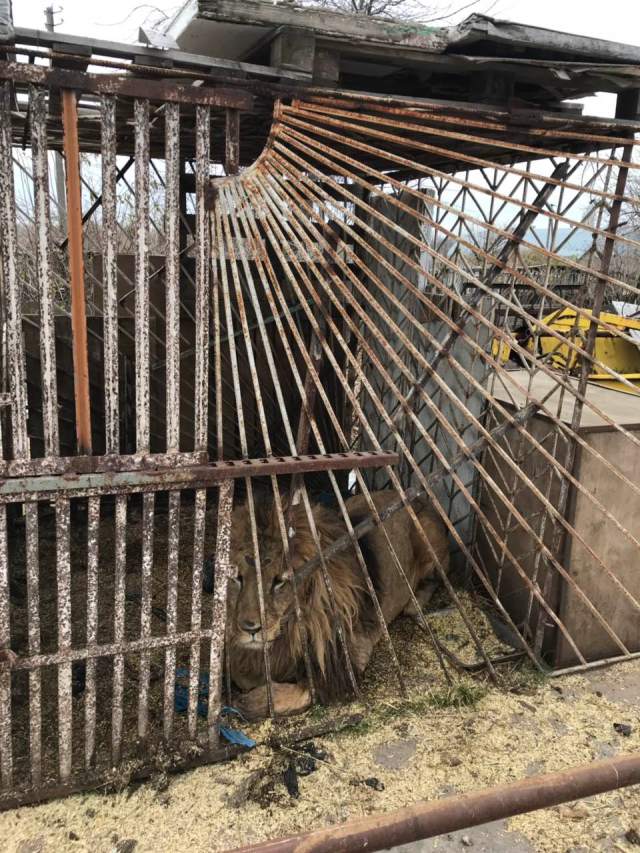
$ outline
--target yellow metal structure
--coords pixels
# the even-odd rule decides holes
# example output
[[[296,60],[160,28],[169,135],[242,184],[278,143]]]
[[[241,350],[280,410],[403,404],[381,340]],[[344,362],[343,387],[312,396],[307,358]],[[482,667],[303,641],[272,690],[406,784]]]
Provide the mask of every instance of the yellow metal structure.
[[[574,374],[580,366],[580,356],[565,343],[544,332],[546,327],[557,331],[563,338],[580,346],[584,344],[590,323],[590,311],[578,316],[575,310],[566,308],[544,316],[538,337],[528,339],[527,348],[532,352],[536,340],[538,354],[547,358],[553,367]],[[618,336],[613,332],[599,324],[594,355],[597,360],[638,387],[634,390],[624,383],[612,378],[608,373],[596,370],[589,376],[589,380],[610,388],[632,394],[640,394],[640,342],[636,345]],[[609,313],[602,313],[599,318],[609,326],[627,334],[631,331],[640,331],[640,320]],[[492,355],[504,363],[509,359],[511,349],[507,342],[493,339]]]

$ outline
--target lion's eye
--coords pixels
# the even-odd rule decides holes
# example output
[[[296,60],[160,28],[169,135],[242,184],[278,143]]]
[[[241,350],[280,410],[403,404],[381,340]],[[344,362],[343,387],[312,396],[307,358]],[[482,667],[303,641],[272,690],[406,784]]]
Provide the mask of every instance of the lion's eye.
[[[272,586],[272,592],[276,592],[283,588],[287,584],[287,579],[283,577],[275,577]]]

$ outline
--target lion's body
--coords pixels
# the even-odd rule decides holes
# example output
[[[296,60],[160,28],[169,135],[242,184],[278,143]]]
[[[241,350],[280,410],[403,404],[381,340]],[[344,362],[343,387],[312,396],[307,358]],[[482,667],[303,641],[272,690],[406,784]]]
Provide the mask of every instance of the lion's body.
[[[267,635],[275,711],[281,714],[304,710],[311,700],[305,674],[304,641],[295,612],[295,598],[292,586],[287,580],[280,528],[273,507],[262,507],[256,520],[262,577],[266,633],[261,627],[258,589],[248,508],[241,506],[234,512],[231,560],[238,567],[239,579],[229,587],[229,623],[231,677],[236,686],[247,693],[240,702],[250,715],[257,716],[267,713],[263,643]],[[321,568],[295,586],[302,620],[308,640],[309,657],[319,697],[324,701],[344,695],[349,686],[348,670],[335,626],[340,625],[356,675],[362,673],[382,632],[355,550],[351,546],[325,562],[335,605],[334,611]],[[397,511],[383,524],[403,571],[420,604],[426,601],[437,578],[436,559],[445,573],[448,569],[448,549],[446,529],[433,510],[417,504],[415,510],[423,536],[406,510]],[[385,533],[378,527],[360,539],[360,547],[387,625],[403,612],[416,613],[409,588],[399,572],[388,545]],[[303,504],[294,507],[290,521],[294,529],[289,564],[293,571],[318,553]],[[314,524],[323,549],[346,533],[341,513],[317,504],[312,508]],[[345,502],[353,526],[370,515],[365,497],[358,495]],[[382,491],[371,495],[380,512],[396,499],[393,493]]]

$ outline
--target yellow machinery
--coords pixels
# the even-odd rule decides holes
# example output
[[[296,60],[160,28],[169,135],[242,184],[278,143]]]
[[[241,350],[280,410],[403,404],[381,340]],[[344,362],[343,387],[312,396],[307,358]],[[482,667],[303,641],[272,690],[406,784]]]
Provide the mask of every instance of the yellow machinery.
[[[577,317],[575,309],[563,308],[544,317],[537,341],[537,351],[555,368],[575,374],[580,367],[580,356],[568,346],[549,334],[545,334],[544,327],[555,330],[563,337],[579,346],[584,345],[590,323],[589,310]],[[606,387],[632,394],[640,394],[640,339],[637,345],[619,337],[613,332],[599,324],[594,353],[596,359],[637,386],[635,391],[596,367],[588,379]],[[640,320],[609,313],[603,313],[599,316],[603,323],[620,330],[628,336],[632,331],[640,331]],[[494,339],[492,348],[493,356],[504,363],[510,358],[511,348],[507,342]],[[525,345],[532,353],[535,339],[530,337]]]

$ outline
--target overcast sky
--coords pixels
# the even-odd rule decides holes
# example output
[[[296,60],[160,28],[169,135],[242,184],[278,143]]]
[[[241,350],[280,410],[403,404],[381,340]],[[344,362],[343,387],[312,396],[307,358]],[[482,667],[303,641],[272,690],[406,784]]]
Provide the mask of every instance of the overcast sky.
[[[450,21],[455,22],[474,11],[489,10],[492,16],[553,29],[640,45],[640,2],[636,0],[607,0],[606,4],[596,0],[502,0],[481,0]],[[156,0],[152,3],[139,3],[135,0],[110,0],[104,3],[95,3],[90,0],[61,0],[53,6],[63,9],[56,15],[56,20],[63,22],[56,28],[62,32],[89,35],[104,39],[127,41],[135,40],[139,24],[146,20],[158,20],[161,13],[172,14],[183,4],[174,0]],[[44,0],[14,0],[14,20],[16,25],[33,28],[42,28],[44,23],[44,7],[49,4]],[[613,102],[611,96],[588,104],[588,112],[610,114]],[[429,6],[437,5],[446,9],[457,8],[443,3],[427,2]],[[459,6],[466,5],[465,0],[460,0]]]

